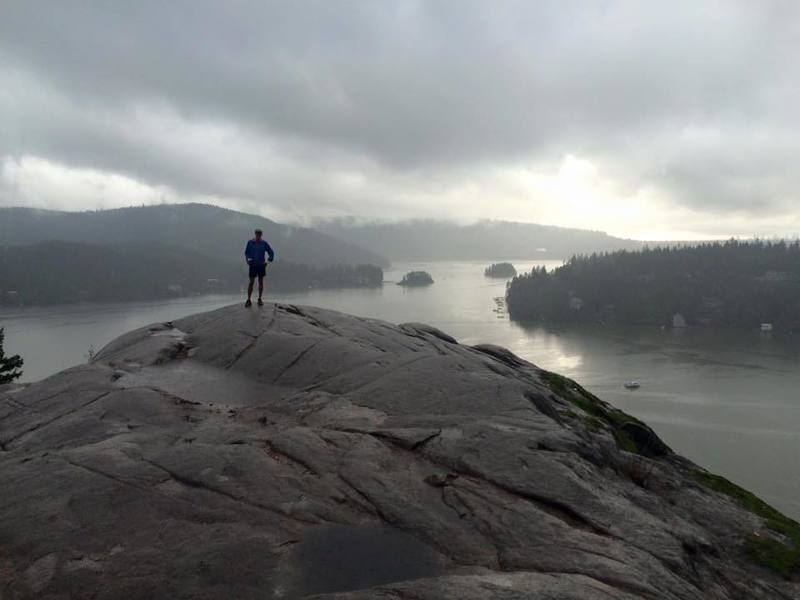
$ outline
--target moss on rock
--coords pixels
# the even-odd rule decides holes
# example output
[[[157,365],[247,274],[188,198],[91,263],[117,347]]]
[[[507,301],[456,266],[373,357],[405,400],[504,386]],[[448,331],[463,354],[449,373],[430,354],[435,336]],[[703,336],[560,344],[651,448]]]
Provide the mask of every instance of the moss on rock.
[[[611,432],[619,448],[624,451],[647,456],[660,456],[672,452],[646,424],[603,401],[572,380],[556,373],[542,370],[540,374],[542,379],[552,391],[571,403],[585,413],[584,421],[591,430],[598,430],[602,424]]]
[[[754,532],[745,539],[745,551],[749,558],[759,565],[772,569],[787,578],[800,571],[800,524],[784,515],[752,493],[731,482],[724,477],[703,471],[698,471],[693,474],[697,481],[706,487],[730,497],[747,510],[763,518],[767,528],[779,536],[771,535],[768,531],[763,534]]]

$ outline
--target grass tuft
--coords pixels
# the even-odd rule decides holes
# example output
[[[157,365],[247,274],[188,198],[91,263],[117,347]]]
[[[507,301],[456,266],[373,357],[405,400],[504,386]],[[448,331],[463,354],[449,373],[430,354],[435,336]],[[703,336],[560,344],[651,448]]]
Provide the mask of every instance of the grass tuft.
[[[641,421],[605,403],[572,380],[553,372],[541,371],[542,379],[552,391],[570,402],[588,415],[584,420],[588,428],[595,431],[601,428],[603,424],[609,428],[620,449],[631,453],[642,454],[641,449],[637,447],[636,443],[621,427],[627,423],[637,423],[644,426]]]
[[[705,472],[698,471],[694,473],[695,479],[706,487],[730,497],[747,510],[763,518],[767,528],[784,537],[786,541],[781,541],[770,535],[750,534],[745,541],[745,551],[748,557],[757,564],[771,569],[787,579],[800,570],[800,524],[784,515],[752,493],[720,476]]]
[[[698,482],[710,489],[730,497],[747,510],[763,518],[766,526],[770,531],[761,534],[754,532],[746,538],[744,546],[746,555],[755,563],[770,569],[789,580],[800,572],[800,524],[784,515],[752,493],[740,487],[721,476],[702,471],[696,471],[692,474]],[[595,431],[607,427],[613,435],[620,450],[636,454],[645,454],[646,449],[638,447],[635,441],[622,427],[628,423],[635,423],[647,427],[641,421],[605,403],[573,381],[556,373],[541,371],[541,377],[551,390],[581,410],[586,416],[582,417],[588,428]],[[646,484],[649,474],[641,483]]]
[[[747,538],[745,542],[745,552],[749,559],[758,564],[774,571],[789,580],[800,566],[800,551],[798,547],[799,540],[795,539],[793,545],[788,545],[768,536],[752,533]]]

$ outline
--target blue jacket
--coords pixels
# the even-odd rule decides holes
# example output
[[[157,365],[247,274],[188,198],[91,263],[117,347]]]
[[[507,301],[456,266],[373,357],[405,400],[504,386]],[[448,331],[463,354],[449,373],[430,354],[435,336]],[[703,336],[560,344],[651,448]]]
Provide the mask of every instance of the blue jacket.
[[[248,263],[255,265],[261,265],[265,264],[265,254],[268,254],[270,263],[274,260],[275,253],[268,243],[262,238],[259,243],[254,239],[250,239],[247,243],[244,254]]]

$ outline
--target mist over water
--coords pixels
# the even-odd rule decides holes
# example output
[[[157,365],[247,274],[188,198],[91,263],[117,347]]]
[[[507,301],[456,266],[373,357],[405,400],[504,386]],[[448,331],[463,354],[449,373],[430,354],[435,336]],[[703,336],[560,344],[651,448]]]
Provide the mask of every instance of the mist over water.
[[[597,326],[564,327],[523,325],[509,320],[494,300],[504,295],[506,280],[484,278],[485,261],[396,263],[386,274],[383,288],[342,290],[311,290],[300,293],[274,295],[267,293],[268,300],[313,305],[397,323],[416,321],[435,325],[466,344],[488,342],[503,345],[534,364],[571,376],[598,396],[647,422],[674,450],[752,490],[791,516],[800,517],[800,420],[800,399],[793,390],[800,389],[800,338],[777,331],[767,335],[754,330],[692,328],[684,331],[661,331],[655,327]],[[216,295],[149,303],[76,305],[0,311],[0,322],[6,329],[6,349],[25,357],[24,381],[36,380],[85,361],[90,347],[97,350],[117,336],[131,329],[243,301],[243,295]],[[407,271],[421,269],[430,272],[436,282],[427,288],[405,288],[395,285]],[[560,261],[512,261],[520,272],[542,264],[553,269]],[[632,392],[622,388],[623,381],[637,379],[643,388]]]

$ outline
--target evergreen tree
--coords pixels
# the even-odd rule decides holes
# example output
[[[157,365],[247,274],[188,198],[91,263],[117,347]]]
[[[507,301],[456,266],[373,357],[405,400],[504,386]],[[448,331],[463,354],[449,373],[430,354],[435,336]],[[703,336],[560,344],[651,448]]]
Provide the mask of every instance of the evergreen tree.
[[[18,378],[22,375],[22,371],[23,359],[18,355],[6,357],[3,346],[4,342],[4,329],[0,327],[0,384],[4,384],[9,383]]]

